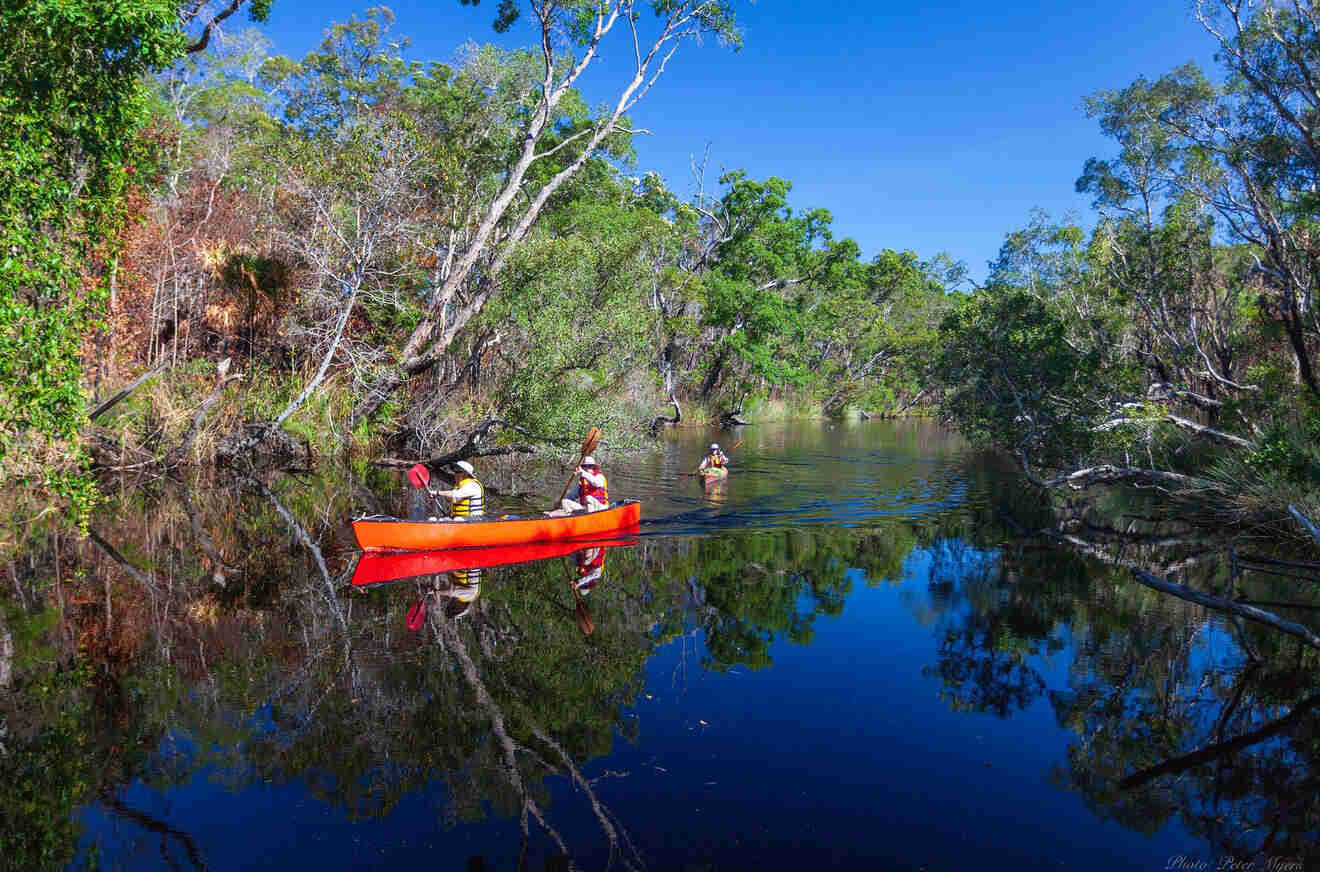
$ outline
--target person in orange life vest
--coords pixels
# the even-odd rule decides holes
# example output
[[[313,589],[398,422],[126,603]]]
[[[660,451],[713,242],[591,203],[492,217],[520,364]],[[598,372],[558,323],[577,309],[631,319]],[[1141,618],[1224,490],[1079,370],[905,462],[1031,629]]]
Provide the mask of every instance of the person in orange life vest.
[[[720,448],[718,443],[712,443],[707,453],[698,469],[698,473],[711,468],[722,468],[727,466],[728,462],[728,457]]]
[[[573,557],[578,578],[575,583],[577,590],[583,595],[589,593],[603,575],[603,571],[605,560],[605,548],[596,547],[582,550],[574,553]]]
[[[577,478],[575,486],[563,499],[559,509],[544,514],[548,516],[557,517],[584,510],[592,512],[609,507],[608,483],[598,464],[592,456],[585,456],[575,471]]]
[[[459,461],[454,465],[457,471],[451,473],[455,487],[449,490],[433,491],[438,496],[445,497],[451,504],[449,520],[480,520],[484,518],[484,488],[474,476],[474,467],[468,461]]]

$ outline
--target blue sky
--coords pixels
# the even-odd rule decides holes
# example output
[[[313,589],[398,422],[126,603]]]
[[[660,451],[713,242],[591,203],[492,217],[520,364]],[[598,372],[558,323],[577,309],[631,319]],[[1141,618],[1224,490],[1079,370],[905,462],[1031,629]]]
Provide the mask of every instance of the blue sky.
[[[638,140],[638,173],[654,169],[682,197],[694,193],[689,161],[710,146],[709,188],[722,168],[744,168],[754,177],[779,176],[792,181],[794,208],[824,207],[833,214],[835,235],[857,239],[867,259],[884,248],[912,249],[925,259],[946,250],[980,282],[1007,232],[1024,225],[1033,206],[1060,218],[1071,210],[1090,223],[1089,201],[1072,187],[1087,157],[1109,155],[1114,149],[1080,108],[1083,96],[1101,89],[1122,87],[1140,75],[1153,78],[1190,59],[1212,70],[1214,45],[1192,16],[1192,0],[1118,0],[1099,6],[1061,2],[986,4],[762,1],[738,6],[745,46],[736,53],[712,43],[681,47],[665,75],[632,115],[637,124],[654,132]],[[452,0],[396,0],[396,32],[411,37],[413,59],[451,61],[466,40],[530,46],[534,35],[524,26],[502,38],[491,30],[497,0],[474,8]],[[316,46],[327,27],[372,5],[333,0],[314,4],[277,0],[264,30],[280,53],[297,57]],[[622,31],[583,78],[582,90],[593,103],[608,100],[630,73],[631,47]]]

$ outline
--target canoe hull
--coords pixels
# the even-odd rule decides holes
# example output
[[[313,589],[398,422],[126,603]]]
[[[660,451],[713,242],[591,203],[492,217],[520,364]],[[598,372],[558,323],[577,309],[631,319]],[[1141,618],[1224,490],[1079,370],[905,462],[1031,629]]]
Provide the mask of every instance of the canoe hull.
[[[453,549],[441,551],[371,552],[362,554],[353,574],[352,584],[359,587],[421,576],[472,569],[481,569],[525,563],[565,556],[590,548],[631,547],[639,541],[633,537],[590,540],[571,540],[471,549]],[[622,536],[636,535],[636,528],[617,531]]]
[[[712,467],[701,471],[701,476],[706,482],[722,480],[727,477],[728,473],[727,469],[722,467]]]
[[[461,522],[359,519],[353,522],[354,534],[362,551],[416,551],[490,547],[565,540],[599,538],[639,525],[641,504],[633,499],[598,512],[580,513],[560,518],[542,518]]]

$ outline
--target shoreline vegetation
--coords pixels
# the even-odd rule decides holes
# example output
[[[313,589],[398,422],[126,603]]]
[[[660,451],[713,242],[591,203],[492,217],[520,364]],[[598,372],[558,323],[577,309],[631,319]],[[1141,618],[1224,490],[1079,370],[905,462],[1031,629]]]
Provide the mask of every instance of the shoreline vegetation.
[[[938,321],[963,273],[951,260],[888,250],[865,262],[852,239],[836,238],[828,211],[790,206],[791,182],[693,164],[698,194],[682,201],[653,173],[636,171],[629,111],[655,84],[677,46],[704,37],[736,49],[741,39],[732,3],[694,0],[659,5],[654,20],[633,18],[630,4],[526,16],[536,49],[512,51],[470,42],[451,66],[413,58],[387,7],[375,7],[330,28],[320,46],[301,59],[281,57],[260,34],[231,27],[219,42],[163,1],[152,17],[123,14],[129,42],[158,36],[160,49],[102,69],[58,67],[58,42],[97,39],[78,12],[97,4],[48,0],[5,28],[16,54],[50,56],[37,77],[16,61],[3,69],[14,105],[32,105],[46,79],[67,89],[48,99],[35,123],[45,151],[22,151],[11,138],[3,155],[6,179],[45,159],[48,179],[73,194],[76,177],[97,179],[108,205],[99,225],[82,220],[96,204],[71,195],[60,229],[46,243],[50,260],[77,266],[45,277],[60,319],[62,345],[31,346],[52,306],[34,297],[30,274],[5,273],[0,289],[11,304],[0,327],[0,404],[21,411],[0,421],[0,454],[7,483],[35,484],[85,515],[96,498],[91,471],[131,471],[211,464],[244,468],[343,456],[476,456],[493,451],[553,453],[594,424],[620,449],[639,450],[668,426],[803,415],[906,412],[930,397],[918,384]],[[598,53],[615,42],[637,44],[635,76],[619,80],[614,103],[590,107],[576,89]],[[112,80],[113,142],[89,144],[86,131],[105,119],[68,92],[88,85],[80,76]],[[46,201],[22,188],[3,204],[8,214],[37,218]],[[517,4],[506,4],[494,25],[500,33],[515,25]],[[93,144],[107,154],[102,165],[81,158]],[[7,239],[37,251],[38,243],[14,230]],[[249,4],[251,17],[262,20],[270,4]]]
[[[261,22],[270,2],[239,2],[215,19],[157,0],[98,30],[92,0],[45,0],[6,14],[0,71],[0,173],[6,258],[0,265],[0,455],[4,486],[33,488],[82,519],[98,499],[94,471],[163,471],[186,465],[307,466],[322,457],[459,457],[560,452],[591,425],[604,429],[616,450],[639,451],[667,427],[805,416],[936,414],[972,441],[1009,451],[1029,481],[1046,489],[1128,485],[1166,494],[1170,513],[1188,511],[1214,524],[1251,525],[1320,514],[1319,258],[1313,230],[1320,218],[1313,79],[1320,14],[1311,8],[1199,3],[1194,14],[1223,59],[1217,82],[1192,65],[1086,98],[1086,111],[1115,142],[1114,154],[1082,160],[1077,189],[1095,197],[1091,226],[1037,214],[1007,238],[982,287],[953,258],[884,250],[867,262],[854,240],[837,236],[828,210],[791,205],[791,182],[692,161],[697,193],[684,201],[636,163],[629,111],[656,85],[676,47],[704,37],[737,49],[736,3],[699,0],[660,4],[654,20],[631,17],[632,4],[524,16],[518,3],[501,4],[494,29],[524,28],[534,49],[515,51],[468,42],[450,65],[413,57],[388,8],[375,7],[330,28],[317,49],[296,60],[229,18],[239,7]],[[615,40],[637,45],[636,67],[602,106],[589,106],[577,90]],[[104,51],[66,58],[67,45],[100,42]]]

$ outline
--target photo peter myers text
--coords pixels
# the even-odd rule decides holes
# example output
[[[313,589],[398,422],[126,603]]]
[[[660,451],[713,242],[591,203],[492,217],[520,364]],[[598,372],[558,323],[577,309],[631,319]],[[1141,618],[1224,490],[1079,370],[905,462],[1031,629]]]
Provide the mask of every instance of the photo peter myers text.
[[[1299,859],[1291,857],[1259,857],[1242,859],[1230,857],[1222,857],[1210,859],[1186,855],[1175,855],[1168,858],[1163,868],[1169,872],[1304,872],[1303,862]]]

